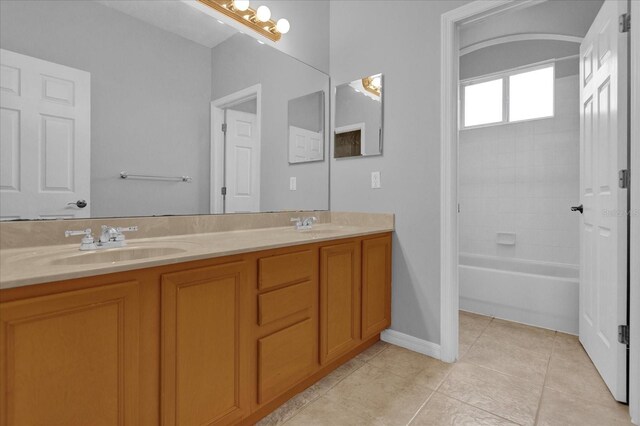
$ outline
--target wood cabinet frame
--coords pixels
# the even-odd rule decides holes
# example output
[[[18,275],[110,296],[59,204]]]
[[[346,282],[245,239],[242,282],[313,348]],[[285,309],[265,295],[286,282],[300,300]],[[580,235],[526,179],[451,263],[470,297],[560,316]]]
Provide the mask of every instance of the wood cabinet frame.
[[[106,294],[115,295],[126,289],[122,311],[127,325],[122,335],[128,349],[123,353],[125,382],[123,401],[117,413],[118,424],[179,424],[180,417],[175,414],[180,391],[176,377],[177,356],[181,343],[179,334],[178,292],[195,286],[215,286],[230,276],[234,281],[234,293],[221,293],[234,303],[234,364],[235,402],[228,412],[207,417],[208,424],[253,424],[290,398],[379,340],[379,333],[390,322],[391,254],[390,232],[368,236],[341,239],[209,259],[8,289],[0,290],[0,384],[1,404],[0,426],[12,424],[10,390],[14,384],[5,378],[12,373],[10,325],[14,318],[28,317],[39,310],[71,309],[89,300],[99,301]],[[292,374],[284,387],[271,381],[265,398],[259,398],[260,341],[272,357],[283,332],[312,342],[313,359],[299,368],[282,370]],[[333,347],[328,347],[330,324],[328,304],[331,288],[338,289],[341,282],[329,282],[332,276],[345,281],[350,290],[349,316],[341,319],[349,328],[349,338]],[[384,276],[369,276],[368,261],[384,262]],[[365,298],[373,292],[368,285],[375,285],[375,294],[384,294],[384,303],[367,304]],[[197,333],[202,333],[214,326],[205,324]],[[369,251],[375,254],[376,260],[367,261]],[[291,305],[290,309],[279,309],[283,302]],[[375,315],[367,312],[375,309]]]

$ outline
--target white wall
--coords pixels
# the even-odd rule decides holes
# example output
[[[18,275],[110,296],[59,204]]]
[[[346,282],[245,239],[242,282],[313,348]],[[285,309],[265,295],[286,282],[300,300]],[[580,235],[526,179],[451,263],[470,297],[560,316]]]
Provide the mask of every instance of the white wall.
[[[91,182],[92,217],[168,214],[207,213],[209,209],[209,108],[211,96],[211,50],[195,43],[92,1],[0,1],[0,46],[5,49],[90,72],[91,76]],[[193,184],[121,180],[119,174],[122,169],[132,173],[182,175],[193,176]]]
[[[347,82],[379,71],[384,74],[385,106],[383,155],[341,161],[331,160],[331,209],[339,211],[391,212],[396,214],[396,230],[393,243],[392,329],[437,344],[440,340],[440,124],[440,18],[442,13],[463,5],[466,1],[368,1],[331,1],[331,75],[333,83]],[[382,189],[370,189],[370,171],[381,171]]]
[[[310,163],[288,164],[288,101],[321,90],[328,94],[329,79],[327,75],[283,53],[264,45],[258,44],[254,39],[242,34],[236,34],[218,45],[213,50],[212,99],[215,100],[259,83],[262,85],[261,174],[261,211],[304,210],[328,210],[329,190],[329,171],[327,154],[324,161]],[[297,177],[297,191],[289,191],[289,177]]]
[[[579,92],[578,75],[556,79],[555,91],[555,116],[551,118],[465,130],[460,131],[459,160],[460,171],[459,184],[461,211],[459,220],[460,252],[473,254],[579,265],[579,232],[580,214],[570,211],[571,206],[579,204]],[[516,246],[497,245],[496,232],[516,232]]]

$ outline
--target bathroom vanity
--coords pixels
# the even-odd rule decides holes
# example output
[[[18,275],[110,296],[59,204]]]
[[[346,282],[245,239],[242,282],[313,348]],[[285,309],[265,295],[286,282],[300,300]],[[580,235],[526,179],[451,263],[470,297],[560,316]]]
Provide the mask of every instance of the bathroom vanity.
[[[301,233],[290,226],[137,239],[129,241],[127,248],[82,252],[72,245],[2,250],[2,289],[0,293],[0,389],[3,404],[0,424],[124,424],[139,425],[252,424],[378,340],[381,332],[390,325],[391,269],[391,226],[359,226],[325,223]],[[114,257],[119,250],[139,254]]]

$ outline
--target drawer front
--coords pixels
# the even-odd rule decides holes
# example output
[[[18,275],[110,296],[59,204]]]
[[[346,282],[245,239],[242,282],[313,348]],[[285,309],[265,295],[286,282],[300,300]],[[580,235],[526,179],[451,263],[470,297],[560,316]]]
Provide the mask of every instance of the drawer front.
[[[259,259],[259,276],[258,285],[260,290],[264,290],[286,284],[293,283],[305,280],[310,280],[313,272],[313,254],[311,250],[302,251],[263,258]]]
[[[312,288],[312,283],[309,281],[265,293],[258,296],[258,324],[262,326],[298,313],[303,314],[305,319],[310,317],[313,299]]]
[[[271,400],[286,391],[291,387],[311,374],[314,368],[317,355],[317,332],[310,318],[299,323],[259,340],[258,345],[258,403],[262,404]]]

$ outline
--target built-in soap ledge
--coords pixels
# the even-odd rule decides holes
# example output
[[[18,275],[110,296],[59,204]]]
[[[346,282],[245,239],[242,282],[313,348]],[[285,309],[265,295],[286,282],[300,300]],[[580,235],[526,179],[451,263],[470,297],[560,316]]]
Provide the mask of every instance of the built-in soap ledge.
[[[516,233],[510,232],[498,232],[496,237],[496,241],[498,245],[503,245],[512,246],[516,244]]]

